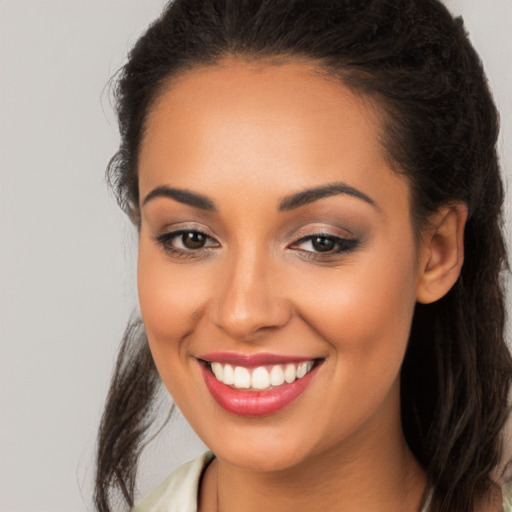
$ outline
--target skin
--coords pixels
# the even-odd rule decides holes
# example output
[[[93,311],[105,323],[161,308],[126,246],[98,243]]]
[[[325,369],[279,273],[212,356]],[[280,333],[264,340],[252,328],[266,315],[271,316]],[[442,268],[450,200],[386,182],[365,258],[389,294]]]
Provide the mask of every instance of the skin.
[[[430,302],[444,295],[457,279],[462,261],[462,235],[466,212],[464,205],[452,205],[438,211],[417,242],[411,220],[409,187],[405,178],[392,170],[380,140],[381,121],[377,108],[336,81],[320,75],[312,64],[296,61],[277,65],[228,59],[220,65],[188,71],[161,93],[149,115],[139,158],[140,218],[138,285],[141,310],[154,360],[166,387],[193,428],[216,456],[205,472],[200,491],[200,511],[241,510],[418,511],[426,485],[425,475],[408,449],[400,423],[399,375],[416,301]],[[282,411],[263,417],[241,417],[223,410],[207,390],[195,359],[201,354],[220,351],[246,354],[271,353],[324,359],[308,389]],[[342,182],[370,197],[374,204],[348,194],[336,194],[287,211],[278,210],[282,199],[301,190]],[[163,185],[204,195],[216,205],[216,211],[207,211],[161,195],[145,202],[146,195]],[[319,234],[357,241],[347,252],[320,254],[306,237]],[[205,247],[193,250],[182,247],[180,237],[168,238],[164,247],[156,238],[180,229],[203,232],[208,236]]]

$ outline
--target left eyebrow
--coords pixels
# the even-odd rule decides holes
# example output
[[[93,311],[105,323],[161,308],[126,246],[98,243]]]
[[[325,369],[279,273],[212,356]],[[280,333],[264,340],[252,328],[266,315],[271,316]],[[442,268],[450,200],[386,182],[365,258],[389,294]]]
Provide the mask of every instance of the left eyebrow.
[[[143,207],[150,201],[158,197],[164,197],[172,199],[181,203],[187,204],[193,207],[209,211],[216,211],[217,209],[214,203],[207,197],[197,193],[188,190],[173,188],[163,185],[152,190],[145,198],[142,203]]]
[[[378,210],[380,209],[376,202],[371,198],[359,190],[352,187],[342,182],[336,182],[308,189],[295,193],[282,199],[279,204],[279,211],[287,211],[298,208],[324,198],[340,194],[346,194],[360,199],[371,205]]]

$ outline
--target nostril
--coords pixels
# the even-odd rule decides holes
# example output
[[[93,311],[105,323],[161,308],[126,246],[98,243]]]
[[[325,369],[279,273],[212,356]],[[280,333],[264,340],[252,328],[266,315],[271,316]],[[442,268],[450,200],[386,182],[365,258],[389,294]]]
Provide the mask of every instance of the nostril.
[[[269,298],[263,301],[253,297],[249,300],[240,301],[226,302],[220,304],[215,315],[214,322],[219,328],[231,336],[237,338],[244,338],[262,334],[266,332],[274,331],[287,324],[290,318],[290,313],[287,307],[274,298]]]
[[[230,262],[231,266],[224,269],[226,273],[220,274],[215,299],[212,303],[212,320],[216,326],[233,338],[242,339],[253,337],[279,328],[287,324],[291,315],[287,301],[282,297],[276,284],[276,270],[269,267],[270,263],[253,248],[235,254]]]

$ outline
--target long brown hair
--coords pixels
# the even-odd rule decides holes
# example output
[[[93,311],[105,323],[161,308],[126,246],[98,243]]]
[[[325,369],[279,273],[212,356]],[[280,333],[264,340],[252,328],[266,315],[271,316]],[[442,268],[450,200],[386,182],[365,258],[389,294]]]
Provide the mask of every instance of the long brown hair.
[[[460,278],[447,296],[431,305],[417,305],[401,376],[402,424],[410,448],[427,473],[433,492],[431,512],[467,512],[475,509],[480,499],[492,493],[494,473],[502,455],[502,430],[508,414],[507,396],[512,377],[512,361],[504,339],[505,311],[502,277],[508,267],[502,231],[503,190],[496,153],[498,118],[480,61],[468,40],[460,19],[454,19],[438,0],[174,0],[136,43],[119,75],[115,92],[121,139],[120,148],[108,166],[108,178],[121,206],[137,224],[138,202],[137,159],[145,122],[151,105],[173,77],[194,66],[213,65],[228,54],[254,59],[272,56],[308,58],[349,87],[373,99],[385,113],[383,143],[397,171],[406,175],[411,185],[413,214],[417,227],[442,204],[462,200],[470,210],[465,232],[465,260]],[[152,422],[159,379],[148,349],[142,324],[129,325],[121,346],[99,434],[95,501],[99,512],[110,512],[115,494],[120,491],[129,507],[133,505],[137,462]]]

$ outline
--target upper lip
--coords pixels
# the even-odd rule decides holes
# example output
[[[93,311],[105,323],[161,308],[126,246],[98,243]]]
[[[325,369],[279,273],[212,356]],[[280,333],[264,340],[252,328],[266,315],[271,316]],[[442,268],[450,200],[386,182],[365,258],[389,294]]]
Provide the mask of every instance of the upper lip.
[[[318,359],[318,357],[298,356],[275,354],[270,353],[244,354],[228,352],[216,352],[199,355],[198,359],[209,362],[217,362],[225,364],[230,364],[238,366],[246,366],[250,367],[255,366],[274,365],[278,364],[297,363]]]

